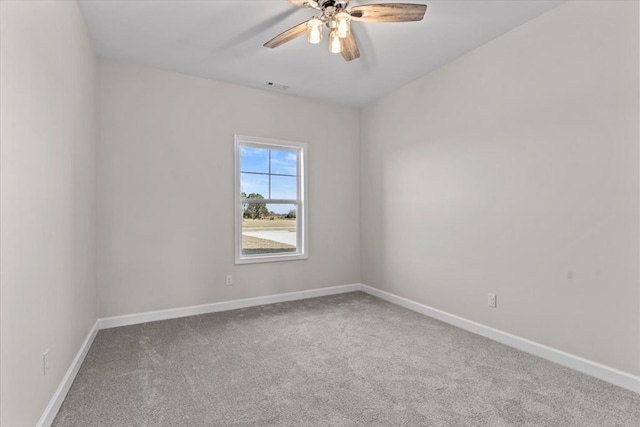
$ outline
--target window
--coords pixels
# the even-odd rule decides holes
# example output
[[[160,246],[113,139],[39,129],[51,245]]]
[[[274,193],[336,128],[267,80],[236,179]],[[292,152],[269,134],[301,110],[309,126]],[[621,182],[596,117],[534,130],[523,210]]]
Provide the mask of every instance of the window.
[[[306,181],[305,177],[306,165],[306,144],[239,135],[235,135],[235,264],[308,259],[306,219]]]

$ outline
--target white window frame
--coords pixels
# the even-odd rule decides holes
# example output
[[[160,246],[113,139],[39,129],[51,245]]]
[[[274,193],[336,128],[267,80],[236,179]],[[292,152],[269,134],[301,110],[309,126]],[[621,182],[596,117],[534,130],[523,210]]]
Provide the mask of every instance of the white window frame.
[[[235,151],[234,192],[235,240],[235,264],[246,264],[297,260],[308,259],[308,237],[307,202],[306,198],[307,192],[307,181],[306,177],[307,167],[307,144],[305,143],[241,135],[235,134],[234,139]],[[250,147],[268,149],[284,149],[297,151],[297,199],[293,200],[285,199],[262,199],[258,200],[241,198],[241,147]],[[296,233],[297,243],[295,252],[268,254],[262,254],[248,255],[242,254],[242,204],[251,202],[293,204],[297,206],[296,213]]]

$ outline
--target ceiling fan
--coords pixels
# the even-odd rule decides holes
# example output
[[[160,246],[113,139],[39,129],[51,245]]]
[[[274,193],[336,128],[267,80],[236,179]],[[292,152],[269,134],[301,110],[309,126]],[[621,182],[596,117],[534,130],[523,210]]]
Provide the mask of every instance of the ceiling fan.
[[[423,4],[393,3],[373,4],[354,6],[348,11],[346,10],[349,0],[310,0],[306,1],[288,0],[298,6],[319,11],[319,16],[315,16],[281,33],[263,45],[273,49],[306,33],[308,41],[313,44],[321,43],[323,36],[322,24],[326,25],[329,29],[329,48],[332,53],[341,53],[345,61],[350,61],[361,56],[355,39],[350,29],[350,21],[377,22],[402,22],[419,21],[423,19],[427,6]]]

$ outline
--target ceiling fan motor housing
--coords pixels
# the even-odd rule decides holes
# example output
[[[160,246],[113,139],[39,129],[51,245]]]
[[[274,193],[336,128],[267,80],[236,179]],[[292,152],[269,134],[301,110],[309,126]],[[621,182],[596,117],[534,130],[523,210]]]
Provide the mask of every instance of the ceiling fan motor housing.
[[[328,8],[333,8],[337,11],[344,10],[348,4],[348,0],[321,0],[318,2],[321,9],[324,10]]]

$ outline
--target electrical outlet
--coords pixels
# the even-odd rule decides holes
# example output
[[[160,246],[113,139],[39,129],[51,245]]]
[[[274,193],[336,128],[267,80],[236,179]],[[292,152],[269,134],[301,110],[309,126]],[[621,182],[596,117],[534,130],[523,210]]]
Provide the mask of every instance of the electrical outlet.
[[[49,368],[49,349],[46,349],[43,353],[42,362],[43,376],[46,376],[48,372]]]
[[[488,306],[495,308],[496,308],[497,304],[497,298],[496,294],[490,293],[488,295]]]
[[[226,278],[226,284],[227,286],[231,286],[233,283],[232,275],[227,275]]]

